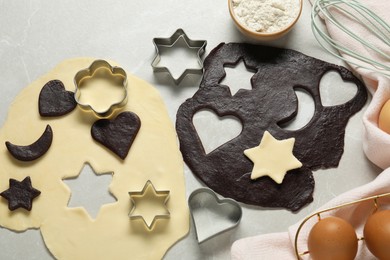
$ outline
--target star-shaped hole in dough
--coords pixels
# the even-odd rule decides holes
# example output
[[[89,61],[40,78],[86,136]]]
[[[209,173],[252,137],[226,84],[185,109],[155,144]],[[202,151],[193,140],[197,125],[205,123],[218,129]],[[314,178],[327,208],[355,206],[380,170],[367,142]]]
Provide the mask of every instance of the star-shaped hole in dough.
[[[267,131],[266,130],[259,145],[253,148],[245,150],[244,153],[254,164],[254,166],[251,175],[251,179],[256,179],[263,176],[268,176],[273,179],[276,183],[281,184],[287,171],[298,168],[302,167],[302,163],[293,155],[293,149],[295,141],[295,138],[291,138],[284,140],[277,140]]]
[[[113,173],[111,172],[97,173],[89,163],[85,163],[77,178],[72,177],[62,180],[68,185],[71,190],[71,196],[68,203],[68,207],[83,207],[93,219],[98,215],[102,205],[112,203],[116,201],[113,195],[109,192],[107,188],[111,182]]]
[[[32,206],[32,202],[36,197],[40,195],[41,192],[32,186],[30,177],[26,177],[25,179],[21,181],[21,182],[11,178],[9,181],[9,188],[1,193],[0,192],[0,196],[8,200],[8,207],[11,211],[15,210],[19,208],[23,208],[31,212]]]
[[[251,80],[254,75],[257,71],[256,68],[251,67],[245,64],[245,62],[242,58],[235,63],[227,63],[223,65],[225,72],[225,77],[220,80],[220,83],[229,87],[232,97],[240,90],[252,90],[252,85]]]
[[[166,204],[169,198],[169,191],[157,191],[151,182],[152,181],[147,181],[141,192],[129,192],[130,197],[132,205],[129,215],[130,219],[134,220],[137,219],[141,219],[149,230],[153,229],[155,225],[157,219],[166,218],[170,218],[170,213],[167,208]]]

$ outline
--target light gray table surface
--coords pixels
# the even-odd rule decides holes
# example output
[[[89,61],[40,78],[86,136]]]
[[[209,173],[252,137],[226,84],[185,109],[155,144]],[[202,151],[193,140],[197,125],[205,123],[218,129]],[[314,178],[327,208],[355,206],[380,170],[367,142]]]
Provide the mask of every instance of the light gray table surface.
[[[190,1],[186,0],[98,1],[46,1],[40,0],[22,1],[0,0],[0,126],[4,123],[8,108],[15,97],[22,89],[40,76],[46,73],[61,61],[69,58],[85,56],[113,60],[119,63],[129,72],[153,84],[160,92],[168,108],[169,114],[174,123],[179,105],[196,92],[199,81],[184,80],[179,86],[175,86],[167,77],[156,77],[150,65],[155,52],[152,42],[153,37],[169,37],[177,28],[183,28],[190,38],[207,40],[206,55],[221,42],[252,42],[238,32],[230,18],[226,0],[206,0]],[[314,171],[316,184],[313,202],[295,214],[281,209],[272,210],[243,205],[243,214],[242,221],[236,229],[221,235],[199,246],[196,241],[193,226],[187,236],[176,244],[167,253],[164,259],[229,259],[231,244],[238,239],[273,232],[286,231],[289,226],[295,223],[337,195],[368,182],[376,177],[380,170],[367,160],[362,150],[363,127],[361,121],[363,110],[350,119],[347,128],[345,142],[345,151],[338,168]],[[40,236],[39,231],[33,230],[22,233],[16,233],[0,228],[0,259],[52,259]],[[293,30],[285,37],[268,45],[290,48],[329,62],[343,64],[324,51],[317,43],[311,32],[310,25],[310,2],[304,0],[304,8],[300,19]],[[185,173],[187,196],[194,190],[203,186],[185,165]],[[196,123],[202,128],[208,126],[207,119],[200,117]],[[227,76],[245,73],[241,70],[233,71]],[[172,69],[177,73],[181,71],[179,66]],[[230,131],[219,135],[223,139]],[[221,132],[215,128],[216,133]]]

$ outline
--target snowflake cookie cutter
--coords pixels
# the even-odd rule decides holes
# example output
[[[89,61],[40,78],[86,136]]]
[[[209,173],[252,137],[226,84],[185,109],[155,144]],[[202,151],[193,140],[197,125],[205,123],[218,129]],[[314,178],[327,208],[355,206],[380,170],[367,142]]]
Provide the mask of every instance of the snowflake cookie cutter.
[[[171,37],[167,38],[154,38],[153,43],[155,47],[155,56],[151,64],[154,72],[161,72],[168,73],[173,80],[176,85],[177,85],[189,74],[203,75],[203,62],[201,56],[205,53],[205,49],[208,41],[202,40],[193,40],[188,37],[182,28],[176,30],[176,31]],[[158,66],[161,59],[160,52],[160,47],[175,48],[175,44],[182,39],[183,39],[186,45],[190,49],[198,49],[197,53],[197,57],[199,68],[186,68],[182,74],[177,78],[174,77],[170,70],[166,67],[162,66],[162,67]]]
[[[127,89],[127,75],[124,69],[115,66],[111,66],[107,61],[103,60],[95,60],[88,68],[81,70],[77,72],[74,78],[75,90],[74,97],[76,102],[83,110],[88,111],[92,111],[94,115],[100,118],[109,118],[113,114],[115,110],[122,108],[127,102],[127,98],[128,94]],[[84,82],[97,76],[105,78],[113,82],[115,82],[123,88],[123,94],[120,100],[112,104],[106,109],[102,111],[97,110],[89,103],[84,103],[80,101],[82,87],[86,84]]]
[[[129,215],[130,220],[141,220],[148,231],[153,230],[156,224],[157,220],[162,219],[170,219],[170,213],[166,205],[169,198],[170,190],[156,190],[154,186],[150,180],[148,180],[141,191],[135,191],[129,192],[131,203],[131,209]],[[142,209],[138,210],[140,205],[142,202],[151,203],[153,204],[157,202],[164,208],[164,213],[151,214],[150,216],[147,216],[147,214],[142,214]],[[149,217],[153,215],[152,219]]]

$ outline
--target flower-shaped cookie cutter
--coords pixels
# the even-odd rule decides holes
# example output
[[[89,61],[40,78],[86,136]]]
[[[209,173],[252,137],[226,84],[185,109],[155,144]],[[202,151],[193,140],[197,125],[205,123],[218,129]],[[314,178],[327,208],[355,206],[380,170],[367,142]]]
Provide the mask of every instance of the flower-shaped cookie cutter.
[[[167,38],[154,38],[153,43],[155,46],[155,51],[156,53],[151,65],[155,73],[156,72],[164,72],[169,74],[177,86],[184,78],[188,74],[194,74],[203,75],[203,62],[201,56],[204,54],[207,43],[207,41],[203,40],[191,40],[186,34],[183,29],[177,29],[175,33],[171,37]],[[160,47],[173,48],[175,47],[175,44],[181,39],[183,39],[186,45],[189,49],[193,49],[197,50],[197,56],[199,68],[189,68],[185,69],[183,73],[177,78],[174,77],[170,70],[166,67],[157,66],[161,59],[160,52]]]
[[[129,216],[131,220],[142,220],[145,225],[149,231],[153,229],[158,219],[170,219],[170,213],[166,206],[169,196],[170,190],[156,190],[154,186],[150,180],[148,180],[141,191],[135,191],[129,192],[130,198],[132,204]],[[165,213],[154,214],[152,221],[148,221],[147,217],[141,212],[136,212],[137,208],[137,202],[142,200],[153,200],[158,202],[165,208]]]
[[[84,69],[77,72],[74,78],[75,88],[75,93],[74,95],[76,103],[85,111],[91,111],[99,118],[107,118],[111,116],[114,112],[116,110],[126,105],[127,101],[127,75],[124,69],[115,66],[111,66],[107,61],[103,60],[96,60],[86,69]],[[102,111],[97,111],[91,104],[87,103],[83,103],[80,101],[81,93],[81,89],[84,85],[84,81],[95,77],[97,75],[102,76],[107,78],[116,82],[123,87],[123,94],[121,100],[110,105],[106,110]],[[109,74],[106,73],[108,70]]]

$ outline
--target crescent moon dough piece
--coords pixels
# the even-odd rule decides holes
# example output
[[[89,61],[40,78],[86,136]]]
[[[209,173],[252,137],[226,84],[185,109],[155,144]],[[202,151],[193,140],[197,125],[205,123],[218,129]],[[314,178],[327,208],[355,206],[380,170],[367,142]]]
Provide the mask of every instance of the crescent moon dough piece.
[[[52,143],[53,137],[53,133],[51,128],[50,125],[47,125],[45,130],[43,134],[41,135],[37,141],[30,145],[24,146],[15,145],[10,142],[9,141],[5,142],[7,148],[10,154],[15,158],[22,161],[32,161],[37,159],[45,154],[49,149]]]
[[[314,181],[312,171],[318,169],[336,167],[343,153],[345,128],[349,118],[363,107],[367,98],[365,87],[352,73],[345,68],[325,62],[292,50],[256,45],[237,43],[222,43],[210,52],[204,63],[204,75],[199,89],[193,96],[180,106],[177,114],[176,127],[184,159],[194,174],[217,193],[241,202],[266,207],[281,207],[296,211],[313,200]],[[295,138],[294,156],[303,164],[302,168],[288,171],[282,184],[277,184],[268,177],[251,180],[250,175],[254,165],[244,154],[244,150],[257,146],[260,142],[265,131],[269,131],[278,140]],[[201,141],[192,122],[193,114],[202,109],[210,109],[220,116],[230,115],[238,118],[243,125],[243,129],[240,135],[220,146],[209,154],[205,154]],[[325,107],[321,103],[319,87],[322,76],[329,71],[338,72],[343,80],[357,84],[357,93],[351,100],[342,105]],[[304,89],[312,96],[315,103],[315,112],[310,122],[304,127],[295,131],[283,130],[279,125],[296,117],[298,105],[294,88]],[[224,65],[235,64],[242,59],[247,67],[256,72],[251,79],[252,90],[240,89],[233,97],[228,86],[220,84],[225,75]]]
[[[163,101],[157,91],[145,81],[128,74],[128,102],[122,111],[130,111],[138,115],[142,123],[125,160],[120,159],[94,140],[91,135],[91,127],[97,119],[90,113],[85,113],[77,106],[73,112],[61,117],[48,119],[40,116],[38,109],[38,97],[43,85],[53,79],[61,80],[67,88],[73,86],[73,79],[77,71],[88,67],[94,59],[80,58],[65,61],[23,90],[17,97],[10,108],[6,122],[0,130],[0,141],[10,138],[17,143],[23,143],[36,137],[47,124],[47,119],[56,133],[49,150],[45,155],[45,159],[29,165],[13,160],[8,156],[0,156],[0,192],[8,189],[9,178],[21,179],[25,176],[30,176],[36,189],[42,192],[35,201],[32,209],[28,214],[18,209],[10,213],[6,199],[0,199],[0,226],[20,232],[30,228],[39,228],[48,249],[56,259],[162,259],[167,250],[175,243],[188,233],[190,220],[186,197],[182,158],[178,147],[175,131]],[[78,176],[80,169],[86,161],[92,164],[97,172],[113,172],[112,183],[107,187],[117,201],[113,203],[103,205],[95,219],[91,219],[85,209],[67,207],[71,192],[62,180]],[[170,197],[166,206],[170,213],[170,219],[159,219],[152,230],[147,230],[141,220],[133,223],[129,217],[131,208],[130,191],[140,190],[149,179],[157,189],[170,191]],[[3,154],[8,153],[4,145],[0,150]],[[32,129],[26,132],[25,128]]]

